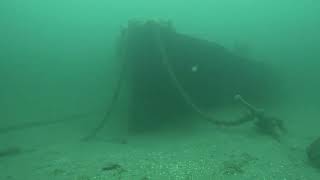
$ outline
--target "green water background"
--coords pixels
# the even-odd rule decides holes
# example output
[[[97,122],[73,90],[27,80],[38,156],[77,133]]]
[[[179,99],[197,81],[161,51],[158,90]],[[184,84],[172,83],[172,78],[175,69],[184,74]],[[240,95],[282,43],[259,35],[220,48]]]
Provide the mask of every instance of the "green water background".
[[[282,102],[286,107],[294,109],[308,109],[316,112],[320,105],[320,33],[320,2],[312,0],[299,1],[291,0],[272,1],[268,0],[229,0],[225,1],[193,0],[169,0],[155,1],[139,0],[133,1],[87,0],[58,0],[52,1],[30,0],[1,0],[0,5],[0,122],[2,127],[38,120],[49,120],[63,118],[78,114],[95,113],[102,114],[111,97],[118,74],[119,65],[114,58],[114,46],[118,35],[129,19],[158,19],[171,20],[178,31],[220,43],[231,50],[237,42],[243,43],[249,47],[250,55],[258,60],[270,62],[281,72],[284,78],[285,96]],[[319,117],[309,118],[308,123],[320,124]],[[94,126],[96,120],[88,123]]]

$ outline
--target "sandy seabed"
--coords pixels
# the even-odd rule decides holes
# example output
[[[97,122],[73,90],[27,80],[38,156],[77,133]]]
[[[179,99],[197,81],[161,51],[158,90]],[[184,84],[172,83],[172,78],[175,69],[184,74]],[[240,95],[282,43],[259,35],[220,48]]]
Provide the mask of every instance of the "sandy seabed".
[[[67,125],[61,124],[48,127],[30,129],[18,132],[14,132],[0,135],[0,141],[5,142],[2,148],[11,147],[17,151],[5,156],[0,156],[0,180],[114,180],[168,180],[212,180],[236,179],[251,180],[320,180],[320,170],[312,167],[308,161],[305,150],[308,145],[320,135],[314,124],[301,121],[302,118],[309,118],[316,117],[309,113],[307,117],[304,112],[293,114],[289,111],[274,111],[284,119],[289,130],[287,134],[283,136],[280,142],[275,140],[270,137],[257,133],[252,125],[248,124],[235,128],[227,128],[215,127],[204,122],[194,127],[192,131],[188,130],[175,130],[164,133],[142,134],[131,136],[107,138],[100,134],[97,139],[85,142],[77,138],[82,132],[78,129],[62,129]],[[53,138],[44,136],[49,133],[56,133]]]

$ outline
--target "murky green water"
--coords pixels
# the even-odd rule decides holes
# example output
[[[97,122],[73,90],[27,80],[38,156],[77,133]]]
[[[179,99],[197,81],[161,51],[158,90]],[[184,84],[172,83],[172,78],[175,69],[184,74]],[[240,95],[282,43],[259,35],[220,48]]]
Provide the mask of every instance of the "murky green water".
[[[105,178],[140,179],[144,178],[155,179],[212,179],[216,178],[229,179],[253,179],[255,174],[271,179],[291,179],[295,176],[299,179],[318,179],[320,175],[317,169],[310,166],[304,150],[312,141],[320,136],[319,126],[320,88],[320,2],[312,0],[299,1],[295,0],[268,1],[238,0],[217,1],[201,0],[124,1],[72,0],[42,1],[38,0],[1,0],[0,6],[0,179],[92,179],[96,177]],[[251,154],[249,160],[235,168],[223,173],[220,166],[201,162],[201,153],[206,154],[209,146],[200,147],[200,151],[192,150],[175,148],[170,149],[172,139],[167,141],[149,137],[141,133],[135,136],[127,135],[126,119],[131,116],[127,111],[130,88],[125,84],[116,108],[110,117],[111,121],[99,134],[97,140],[90,142],[82,142],[81,138],[95,128],[101,120],[111,100],[121,69],[121,65],[115,56],[116,44],[121,33],[131,19],[138,20],[171,20],[177,32],[218,43],[234,53],[267,63],[278,72],[281,86],[275,85],[272,90],[278,91],[277,104],[267,106],[270,112],[283,119],[288,129],[282,144],[267,138],[263,138],[249,125],[234,131],[227,128],[212,127],[215,134],[200,135],[195,132],[203,132],[202,125],[182,130],[188,132],[179,142],[189,141],[194,145],[201,139],[210,139],[215,136],[211,142],[221,148],[228,139],[237,141],[224,146],[231,150],[225,153],[234,154],[233,148],[240,150],[241,157],[232,159],[243,159],[243,153],[251,153],[248,147],[254,148],[257,142],[257,154]],[[109,149],[126,170],[117,169],[115,175],[109,172],[100,177],[100,164],[93,160],[101,158],[96,153],[104,154]],[[144,151],[150,154],[153,164],[158,161],[168,165],[166,168],[148,165],[150,174],[145,175],[137,159],[140,159]],[[217,107],[216,113],[225,118],[233,117],[238,111],[228,107]],[[162,144],[167,154],[165,160],[152,155],[152,146]],[[189,161],[198,160],[196,167],[179,169],[175,164]],[[271,162],[275,169],[285,166],[282,172],[258,170],[266,167]],[[263,142],[267,142],[266,152],[271,152],[273,148],[277,148],[274,153],[267,153],[263,159]],[[195,172],[197,167],[203,169],[204,177]],[[221,157],[215,159],[223,165],[224,157],[221,149]],[[176,159],[170,156],[170,152],[180,154]],[[141,171],[129,174],[136,167],[140,167]],[[98,168],[85,171],[85,166]],[[170,134],[176,130],[161,132]],[[124,154],[132,156],[128,160]],[[107,163],[108,157],[102,160]],[[46,164],[50,161],[55,163]]]

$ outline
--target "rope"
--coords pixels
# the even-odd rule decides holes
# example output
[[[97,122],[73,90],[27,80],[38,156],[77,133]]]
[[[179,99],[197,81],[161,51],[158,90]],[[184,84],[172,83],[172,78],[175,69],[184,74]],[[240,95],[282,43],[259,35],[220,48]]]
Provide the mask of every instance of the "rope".
[[[191,107],[191,109],[199,115],[204,119],[211,123],[216,125],[233,126],[240,125],[247,122],[252,121],[255,119],[249,114],[236,120],[232,121],[224,121],[218,120],[213,117],[209,114],[203,111],[195,104],[190,96],[187,92],[183,87],[177,78],[177,77],[168,59],[167,53],[163,44],[161,40],[161,33],[159,28],[155,28],[157,29],[154,33],[155,37],[155,41],[160,51],[161,56],[161,60],[166,69],[167,70],[171,80],[176,89],[178,90],[186,104]]]
[[[124,79],[125,74],[126,64],[127,64],[125,60],[126,60],[124,56],[126,55],[125,53],[126,45],[125,47],[121,47],[120,45],[119,59],[122,60],[121,70],[119,78],[117,81],[116,87],[112,97],[111,102],[107,109],[104,117],[99,123],[93,130],[91,130],[93,131],[83,138],[82,139],[82,140],[87,141],[92,139],[95,138],[98,133],[104,128],[108,121],[110,116],[114,109],[119,98]],[[127,42],[127,34],[123,34],[122,39],[123,37],[122,42]]]

